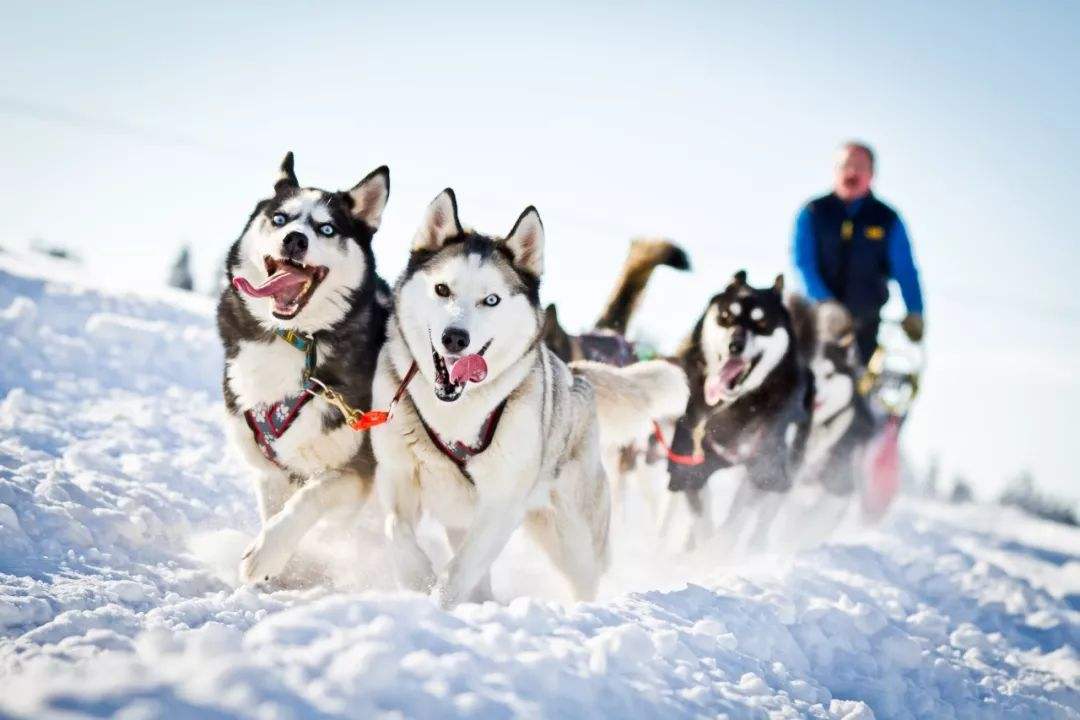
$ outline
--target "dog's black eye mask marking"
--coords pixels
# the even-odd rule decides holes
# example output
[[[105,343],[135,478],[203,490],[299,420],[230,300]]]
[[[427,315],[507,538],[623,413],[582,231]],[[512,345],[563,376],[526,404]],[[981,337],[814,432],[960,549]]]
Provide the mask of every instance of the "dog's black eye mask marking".
[[[351,213],[352,203],[347,194],[342,192],[329,192],[308,187],[306,190],[314,190],[320,194],[320,200],[312,204],[312,208],[320,203],[328,209],[331,223],[336,231],[334,236],[325,236],[318,229],[326,221],[318,221],[310,214],[305,221],[316,237],[337,239],[340,247],[345,249],[345,243],[351,240],[361,244],[370,243],[374,234],[364,221],[356,219]],[[286,215],[290,223],[296,219],[282,208],[287,201],[301,193],[300,189],[285,188],[264,203],[261,211],[267,222],[273,227],[272,217],[280,212]]]
[[[739,325],[758,335],[770,335],[782,324],[779,319],[781,310],[772,299],[766,296],[772,291],[744,290],[737,292],[728,291],[715,297],[713,301],[717,308],[716,321],[719,326],[726,329]],[[740,311],[737,315],[731,311],[731,306],[736,303],[740,306]],[[755,320],[753,314],[755,309],[761,312],[761,319]]]
[[[411,251],[404,276],[409,277],[447,248],[459,245],[463,246],[464,256],[476,255],[484,262],[497,253],[503,257],[516,276],[520,284],[520,290],[529,300],[533,306],[539,307],[539,296],[540,278],[518,267],[513,254],[501,241],[475,233],[465,233],[446,240],[439,249],[422,249]]]

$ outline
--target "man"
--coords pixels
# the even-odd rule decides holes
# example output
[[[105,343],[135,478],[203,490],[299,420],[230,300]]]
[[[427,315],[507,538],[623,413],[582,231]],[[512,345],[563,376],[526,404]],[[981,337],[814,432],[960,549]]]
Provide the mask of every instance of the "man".
[[[888,299],[888,279],[897,279],[907,310],[902,326],[909,338],[918,343],[923,336],[923,300],[917,271],[905,227],[897,213],[874,196],[870,188],[874,172],[874,153],[866,144],[849,141],[838,150],[833,192],[808,203],[797,217],[794,235],[794,257],[808,296],[818,302],[837,301],[851,313],[856,327],[856,341],[863,363],[867,362],[876,348],[881,309]]]

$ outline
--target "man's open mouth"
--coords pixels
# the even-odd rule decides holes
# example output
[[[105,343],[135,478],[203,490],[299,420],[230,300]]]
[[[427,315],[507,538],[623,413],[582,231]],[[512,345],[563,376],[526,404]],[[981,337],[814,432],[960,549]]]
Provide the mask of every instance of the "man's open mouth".
[[[272,313],[276,318],[284,320],[293,318],[304,308],[316,289],[329,272],[326,266],[311,266],[287,259],[276,259],[266,255],[264,261],[268,277],[260,286],[254,286],[246,278],[238,277],[233,278],[233,284],[236,289],[251,297],[261,298],[270,297],[273,301]]]
[[[710,406],[714,406],[722,400],[731,400],[738,396],[740,387],[757,365],[761,358],[760,354],[750,360],[740,357],[729,357],[722,364],[719,372],[706,378],[703,389],[706,403]]]
[[[483,356],[491,344],[491,339],[477,353],[460,356],[444,356],[439,353],[432,343],[432,354],[435,371],[435,378],[434,389],[436,395],[441,401],[452,402],[459,398],[469,382],[480,383],[487,377],[488,370],[486,361]]]

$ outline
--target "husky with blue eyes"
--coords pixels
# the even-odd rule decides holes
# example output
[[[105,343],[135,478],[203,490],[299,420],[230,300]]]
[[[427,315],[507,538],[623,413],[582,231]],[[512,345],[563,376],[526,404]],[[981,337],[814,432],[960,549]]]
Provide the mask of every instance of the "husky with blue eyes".
[[[379,226],[389,191],[389,169],[378,168],[348,191],[332,192],[300,185],[295,176],[293,154],[289,152],[280,168],[272,196],[257,203],[239,239],[232,246],[225,261],[229,285],[222,292],[218,309],[218,326],[225,350],[224,395],[234,442],[253,469],[263,529],[241,559],[240,578],[250,583],[278,577],[305,533],[330,509],[364,502],[373,484],[374,458],[367,434],[350,428],[339,404],[333,404],[320,391],[329,386],[349,408],[370,409],[371,384],[390,309],[389,286],[376,274],[371,242]]]
[[[688,396],[685,376],[677,366],[656,360],[620,369],[591,362],[565,364],[543,342],[544,322],[538,296],[544,256],[544,230],[535,208],[526,209],[503,240],[462,228],[453,191],[447,189],[430,204],[413,242],[408,266],[394,289],[394,312],[373,385],[374,405],[384,407],[400,397],[388,425],[374,430],[372,439],[378,461],[376,487],[388,515],[387,527],[397,579],[403,587],[430,593],[443,607],[491,597],[489,569],[515,529],[523,524],[567,580],[577,599],[593,598],[608,560],[609,492],[601,461],[601,446],[618,447],[646,432],[652,419],[681,414]],[[446,526],[454,557],[439,571],[417,541],[416,525],[425,511]]]

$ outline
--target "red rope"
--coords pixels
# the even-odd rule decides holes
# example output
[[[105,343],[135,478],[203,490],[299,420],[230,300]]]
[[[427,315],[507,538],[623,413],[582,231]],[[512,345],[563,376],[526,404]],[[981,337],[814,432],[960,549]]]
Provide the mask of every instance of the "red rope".
[[[660,426],[656,421],[653,421],[654,435],[658,442],[664,449],[669,460],[681,465],[694,466],[702,464],[705,461],[704,454],[696,455],[684,455],[673,452],[671,448],[664,439]]]

